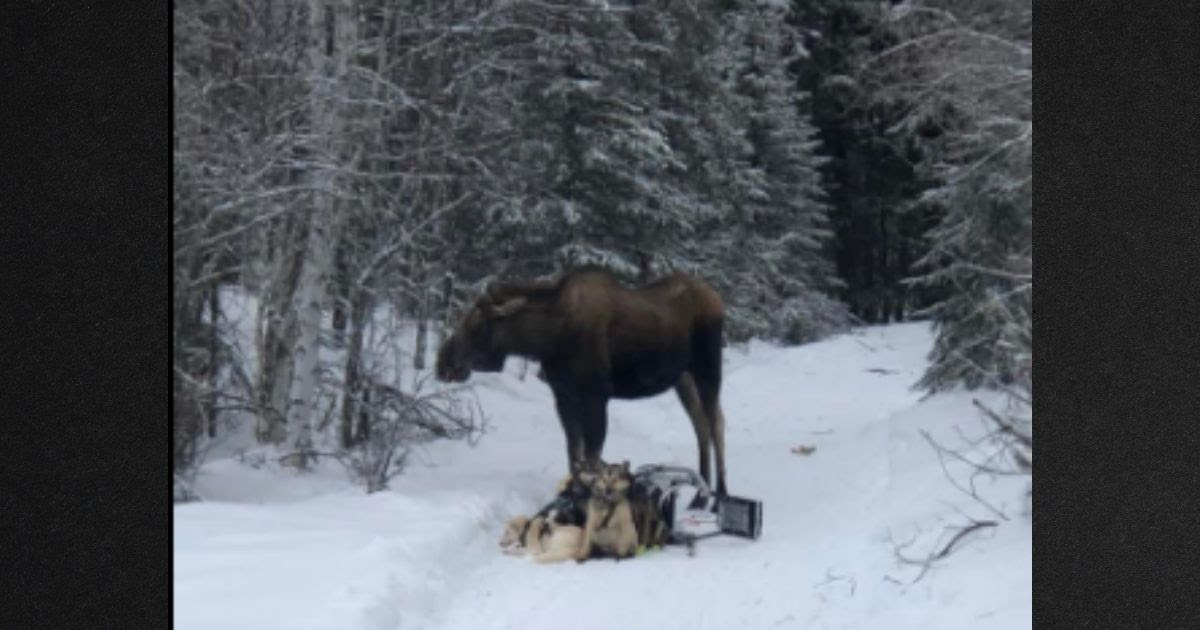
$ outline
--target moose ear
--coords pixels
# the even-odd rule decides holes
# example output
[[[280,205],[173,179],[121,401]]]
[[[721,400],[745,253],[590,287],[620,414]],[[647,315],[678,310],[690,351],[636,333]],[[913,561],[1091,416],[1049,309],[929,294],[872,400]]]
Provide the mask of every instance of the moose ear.
[[[522,308],[527,303],[527,298],[523,296],[518,296],[509,299],[502,303],[492,306],[490,309],[492,317],[500,318],[507,317],[513,314]]]

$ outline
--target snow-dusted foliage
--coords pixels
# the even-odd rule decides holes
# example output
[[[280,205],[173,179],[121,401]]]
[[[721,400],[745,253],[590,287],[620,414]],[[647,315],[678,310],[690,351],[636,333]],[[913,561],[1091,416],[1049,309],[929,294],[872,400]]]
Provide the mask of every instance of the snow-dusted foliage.
[[[632,279],[651,273],[651,268],[678,266],[681,244],[693,238],[697,223],[703,216],[704,202],[687,184],[684,149],[673,134],[672,119],[679,111],[662,105],[671,101],[671,87],[660,83],[667,70],[679,28],[671,23],[673,16],[658,3],[609,3],[605,8],[589,2],[549,4],[517,1],[507,5],[514,27],[533,34],[506,53],[521,73],[514,84],[516,138],[506,157],[515,158],[514,168],[526,178],[516,219],[528,232],[517,236],[539,246],[522,253],[540,259],[541,272],[588,263],[601,264]]]
[[[479,194],[478,172],[470,167],[473,152],[486,150],[487,134],[469,134],[469,128],[490,122],[479,110],[484,99],[470,98],[478,86],[463,69],[476,49],[460,45],[471,33],[453,37],[442,26],[472,17],[438,10],[427,3],[405,4],[348,0],[280,4],[264,0],[232,0],[223,3],[179,2],[175,11],[175,326],[176,468],[192,464],[203,427],[211,439],[221,419],[254,422],[258,439],[305,452],[334,442],[345,449],[357,443],[354,420],[363,416],[366,393],[376,384],[370,345],[374,335],[391,336],[414,319],[422,339],[443,292],[448,216]],[[241,354],[218,351],[234,334],[220,297],[226,287],[253,294],[251,340]],[[386,306],[405,315],[382,325],[371,316]],[[251,375],[230,387],[227,374]]]
[[[915,283],[944,287],[948,297],[928,309],[940,330],[922,386],[935,391],[961,382],[975,386],[1032,388],[1032,8],[1025,0],[993,0],[967,4],[925,0],[902,3],[888,10],[884,17],[901,41],[870,60],[863,75],[876,87],[876,98],[905,104],[908,110],[896,128],[920,133],[926,139],[923,169],[938,182],[919,202],[942,209],[941,222],[929,232],[930,250],[917,262]]]
[[[413,448],[437,439],[454,439],[465,438],[470,442],[484,430],[484,417],[475,398],[461,396],[458,390],[431,390],[426,386],[427,376],[412,383],[411,393],[398,388],[376,385],[366,392],[367,403],[359,407],[365,415],[357,438],[359,445],[341,457],[342,462],[369,494],[385,489],[390,481],[402,473]]]
[[[939,217],[936,207],[909,207],[928,184],[929,176],[913,166],[922,157],[915,133],[888,132],[892,125],[904,115],[905,103],[875,100],[872,83],[856,76],[860,63],[897,43],[900,37],[875,17],[877,4],[852,0],[810,0],[794,3],[793,23],[802,36],[808,56],[796,64],[799,87],[811,94],[804,104],[820,134],[823,152],[830,160],[822,166],[831,227],[836,236],[830,244],[838,276],[846,284],[834,293],[864,322],[904,321],[940,298],[937,287],[906,285],[903,281],[912,274],[912,264],[927,250],[925,233]]]
[[[735,141],[724,156],[729,182],[721,207],[723,214],[709,239],[711,262],[730,307],[729,329],[734,337],[764,336],[791,342],[814,340],[844,326],[849,317],[844,307],[821,294],[837,284],[832,264],[823,248],[831,236],[819,167],[823,163],[815,130],[800,106],[807,95],[797,90],[792,68],[807,55],[797,31],[787,22],[787,11],[767,3],[746,3],[722,16],[718,47],[713,58],[732,105],[722,113],[727,117],[723,124]]]
[[[599,264],[635,282],[674,270],[694,272],[714,282],[729,303],[729,335],[736,340],[758,335],[793,342],[819,338],[847,322],[846,310],[820,293],[837,283],[823,248],[828,237],[815,132],[807,120],[788,65],[805,54],[782,9],[756,2],[725,6],[700,2],[652,2],[592,4],[513,2],[505,6],[514,30],[531,34],[505,52],[508,62],[521,70],[513,84],[515,133],[512,148],[499,157],[525,176],[518,204],[495,211],[511,252],[515,240],[532,260],[521,263],[528,274],[539,275],[581,264]]]

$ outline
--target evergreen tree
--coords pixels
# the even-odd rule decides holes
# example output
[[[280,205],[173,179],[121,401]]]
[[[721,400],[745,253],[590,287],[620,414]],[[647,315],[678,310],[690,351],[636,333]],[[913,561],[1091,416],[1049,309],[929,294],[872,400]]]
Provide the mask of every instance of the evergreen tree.
[[[648,255],[670,256],[675,244],[694,228],[692,196],[679,184],[684,165],[670,139],[664,114],[660,108],[655,61],[661,58],[663,42],[647,39],[654,31],[635,32],[632,26],[655,15],[654,5],[596,3],[579,0],[559,5],[528,3],[517,15],[523,25],[536,34],[521,54],[525,61],[515,114],[520,137],[512,151],[521,172],[527,175],[523,199],[528,215],[523,223],[540,225],[530,239],[553,247],[544,270],[590,263],[600,264],[630,278],[642,276]]]
[[[810,54],[796,65],[799,87],[812,94],[807,104],[829,160],[822,168],[827,186],[831,226],[837,237],[828,243],[844,286],[837,293],[864,322],[898,321],[910,317],[919,309],[929,306],[940,295],[933,286],[910,286],[903,281],[913,273],[912,265],[926,248],[925,233],[937,222],[939,207],[928,204],[913,206],[921,191],[930,186],[929,178],[913,166],[921,158],[920,147],[911,133],[898,133],[890,127],[900,120],[906,108],[903,102],[883,103],[873,98],[869,86],[859,81],[858,65],[898,42],[896,34],[874,19],[875,5],[861,0],[813,0],[793,2],[796,25]]]
[[[796,89],[792,67],[807,54],[795,30],[787,23],[787,10],[771,3],[747,2],[734,7],[722,18],[723,74],[738,122],[737,133],[743,141],[726,160],[731,171],[725,215],[714,240],[726,296],[731,306],[731,331],[734,337],[764,336],[796,342],[819,338],[846,323],[845,310],[822,294],[838,283],[824,249],[833,232],[828,230],[820,168],[824,160],[817,155],[820,142],[801,105],[808,95]]]
[[[917,263],[922,273],[916,284],[946,288],[947,296],[928,309],[939,327],[930,367],[919,385],[934,391],[960,383],[1027,390],[1019,396],[1028,402],[1032,389],[1032,18],[1029,3],[1016,0],[989,0],[962,6],[947,0],[928,0],[900,5],[883,12],[884,23],[896,33],[901,43],[877,55],[865,72],[881,102],[908,104],[898,129],[922,133],[925,156],[921,168],[938,183],[923,195],[923,201],[945,209],[939,224],[929,232],[930,249]]]

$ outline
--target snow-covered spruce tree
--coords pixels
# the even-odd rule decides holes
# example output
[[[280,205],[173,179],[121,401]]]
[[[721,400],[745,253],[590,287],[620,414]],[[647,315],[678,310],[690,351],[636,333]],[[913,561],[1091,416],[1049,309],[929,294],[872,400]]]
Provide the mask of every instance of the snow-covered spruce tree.
[[[950,296],[930,309],[938,328],[930,366],[919,384],[935,392],[961,382],[970,387],[1032,387],[1032,305],[1031,200],[1027,194],[1014,193],[1006,176],[997,174],[983,178],[972,178],[944,199],[947,209],[945,218],[931,233],[931,251],[917,263],[927,272],[916,281],[948,285]]]
[[[726,88],[721,128],[732,129],[740,139],[721,143],[719,159],[727,171],[720,196],[724,216],[715,224],[706,243],[713,257],[708,266],[719,270],[718,281],[729,304],[730,337],[764,336],[795,343],[819,338],[847,324],[846,308],[823,293],[837,284],[832,264],[824,252],[825,241],[832,236],[828,228],[819,169],[825,159],[819,156],[817,134],[799,105],[807,95],[797,90],[791,66],[806,55],[797,32],[786,22],[787,10],[771,2],[742,2],[724,12],[719,46],[711,59]]]
[[[845,310],[819,292],[832,283],[832,268],[819,251],[826,236],[813,131],[799,109],[787,63],[802,52],[795,37],[787,38],[781,10],[751,2],[726,8],[721,2],[659,2],[633,3],[509,3],[505,15],[516,43],[507,47],[505,64],[514,70],[512,147],[502,155],[515,185],[485,216],[505,239],[481,239],[525,255],[519,271],[534,276],[581,264],[599,264],[633,281],[675,270],[695,272],[715,282],[730,301],[731,338],[765,335],[795,341],[821,336],[845,321]]]
[[[911,275],[913,262],[927,250],[924,235],[938,219],[937,208],[910,206],[926,185],[925,177],[912,166],[919,160],[919,145],[906,134],[888,130],[904,112],[903,103],[882,103],[873,99],[855,75],[860,62],[898,43],[896,35],[872,18],[878,7],[862,0],[793,0],[793,22],[803,35],[808,55],[798,66],[798,85],[812,95],[807,104],[822,141],[822,153],[831,158],[822,168],[830,207],[829,218],[836,237],[830,244],[839,277],[846,284],[836,292],[858,318],[871,324],[903,320],[938,300],[933,286],[911,287],[902,281]]]
[[[694,232],[697,210],[703,205],[684,182],[685,165],[668,129],[670,109],[661,107],[663,95],[659,80],[673,29],[660,23],[673,17],[654,3],[576,1],[558,4],[516,1],[509,8],[514,22],[531,35],[514,55],[521,63],[515,115],[520,138],[510,150],[525,183],[522,198],[528,224],[537,224],[529,245],[550,246],[548,264],[539,265],[544,270],[598,263],[631,280],[653,274],[658,268],[680,263],[682,243]]]
[[[1025,389],[1020,398],[1031,398],[1032,378],[1032,12],[1029,0],[988,0],[965,5],[941,0],[912,0],[886,10],[883,19],[899,35],[901,42],[869,60],[863,76],[874,84],[881,100],[908,104],[909,110],[899,126],[927,137],[923,169],[940,184],[926,194],[922,202],[939,205],[945,212],[941,222],[930,233],[930,251],[917,262],[917,283],[939,285],[949,290],[949,297],[929,309],[939,329],[929,368],[919,385],[935,392],[961,382],[967,385]]]

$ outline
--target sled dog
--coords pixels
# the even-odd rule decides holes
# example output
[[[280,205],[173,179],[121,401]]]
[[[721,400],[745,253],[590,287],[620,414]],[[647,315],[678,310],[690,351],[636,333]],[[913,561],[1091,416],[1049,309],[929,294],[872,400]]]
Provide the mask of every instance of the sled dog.
[[[659,504],[658,498],[652,495],[649,489],[640,484],[634,483],[628,493],[633,519],[637,534],[638,546],[644,548],[661,547],[667,542],[668,527]]]
[[[632,484],[629,462],[625,460],[622,464],[582,463],[577,467],[576,478],[589,491],[586,506],[586,518],[581,539],[574,558],[580,562],[595,556],[613,557],[618,559],[632,557],[636,553],[638,545],[638,534],[629,497],[629,490]]]
[[[518,555],[527,551],[536,562],[543,563],[558,562],[573,558],[582,536],[582,528],[572,525],[564,525],[539,516],[530,519],[524,516],[515,516],[507,525],[500,544],[507,554]]]

